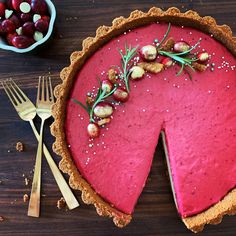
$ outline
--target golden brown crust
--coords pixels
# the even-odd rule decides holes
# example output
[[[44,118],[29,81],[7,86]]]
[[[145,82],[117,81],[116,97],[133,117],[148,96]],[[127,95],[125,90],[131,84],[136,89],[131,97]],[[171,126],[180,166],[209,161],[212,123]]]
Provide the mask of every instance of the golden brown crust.
[[[213,18],[209,16],[201,17],[194,11],[189,11],[182,13],[176,8],[170,8],[166,11],[153,7],[146,13],[137,10],[132,12],[128,18],[120,17],[113,20],[111,27],[106,26],[102,26],[97,29],[95,37],[88,37],[83,42],[83,47],[82,51],[73,52],[70,58],[71,62],[70,66],[63,69],[61,73],[62,84],[56,87],[54,92],[57,99],[56,103],[53,107],[53,114],[55,121],[51,127],[52,134],[57,138],[53,145],[53,149],[62,159],[60,163],[60,167],[62,171],[69,174],[70,178],[69,182],[72,188],[82,191],[82,200],[87,204],[94,204],[99,215],[112,217],[114,222],[117,226],[122,227],[129,223],[132,217],[119,211],[106,202],[100,196],[99,197],[86,180],[82,178],[74,164],[66,143],[64,131],[64,124],[66,101],[72,85],[74,77],[87,59],[100,47],[114,37],[130,29],[153,22],[160,21],[170,22],[174,24],[188,26],[199,29],[214,36],[218,40],[224,44],[235,56],[236,54],[236,38],[232,36],[232,30],[226,25],[218,26]],[[208,223],[218,223],[224,214],[234,214],[236,203],[235,190],[226,196],[223,200],[204,212],[195,216],[182,219],[188,228],[196,232],[200,231]]]
[[[208,224],[220,224],[224,215],[232,215],[236,214],[236,188],[229,193],[220,201],[218,203],[211,207],[207,210],[194,216],[185,218],[182,219],[186,226],[191,230],[196,233],[202,231],[205,225]]]

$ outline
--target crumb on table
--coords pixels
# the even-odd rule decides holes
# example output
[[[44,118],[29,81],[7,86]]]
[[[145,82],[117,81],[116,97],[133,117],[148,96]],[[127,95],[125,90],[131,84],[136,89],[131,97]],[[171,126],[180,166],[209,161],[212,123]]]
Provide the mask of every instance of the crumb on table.
[[[17,142],[16,145],[16,149],[19,153],[20,152],[24,151],[24,146],[22,142]]]
[[[23,197],[23,201],[26,202],[30,199],[29,198],[28,194],[24,194]]]
[[[62,208],[66,207],[66,203],[63,197],[61,197],[57,202],[57,207],[58,209],[62,209]]]
[[[24,179],[25,183],[25,186],[28,186],[29,182],[29,179],[27,178]]]

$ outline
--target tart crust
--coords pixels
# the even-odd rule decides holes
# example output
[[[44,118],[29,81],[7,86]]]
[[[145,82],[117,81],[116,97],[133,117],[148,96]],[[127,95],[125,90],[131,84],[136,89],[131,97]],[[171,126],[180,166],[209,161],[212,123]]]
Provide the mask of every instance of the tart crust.
[[[118,210],[102,199],[94,190],[90,185],[80,174],[74,163],[67,146],[64,130],[64,126],[66,103],[75,75],[85,62],[96,50],[114,37],[119,35],[129,29],[135,28],[153,22],[160,21],[169,22],[178,25],[190,26],[212,35],[229,49],[234,56],[236,56],[236,37],[233,37],[230,27],[226,25],[217,25],[215,19],[209,16],[202,17],[196,12],[191,10],[181,14],[179,9],[173,7],[163,12],[160,8],[153,7],[146,13],[136,10],[132,12],[128,18],[120,17],[114,19],[111,26],[101,26],[97,29],[95,37],[88,37],[83,42],[83,49],[72,53],[70,58],[71,64],[62,70],[60,76],[62,80],[62,84],[58,85],[55,89],[54,93],[57,100],[53,108],[53,116],[55,120],[51,127],[51,133],[56,139],[53,145],[53,149],[55,153],[62,157],[59,165],[61,170],[70,175],[69,183],[72,188],[82,192],[82,200],[87,204],[94,204],[98,214],[102,216],[112,217],[115,224],[119,227],[123,227],[131,221],[132,216],[124,213]],[[196,233],[204,229],[205,224],[217,224],[221,222],[223,216],[227,214],[230,215],[236,214],[236,188],[226,195],[223,199],[213,206],[206,210],[194,216],[182,219],[186,227]]]

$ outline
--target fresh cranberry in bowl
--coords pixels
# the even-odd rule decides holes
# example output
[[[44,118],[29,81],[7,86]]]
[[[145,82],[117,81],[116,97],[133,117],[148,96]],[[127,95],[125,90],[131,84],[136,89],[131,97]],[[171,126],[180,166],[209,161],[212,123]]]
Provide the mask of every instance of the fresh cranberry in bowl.
[[[11,20],[7,19],[3,21],[1,25],[2,25],[4,31],[8,33],[11,33],[15,31],[16,30],[16,26],[15,25]]]
[[[35,27],[33,22],[26,22],[22,27],[22,31],[23,35],[29,36],[33,36],[33,35],[35,31]]]
[[[31,8],[33,12],[41,15],[45,15],[47,12],[48,8],[46,3],[45,0],[32,0],[31,3]]]
[[[3,17],[5,15],[5,11],[6,7],[4,3],[0,2],[0,17]]]
[[[35,24],[35,26],[36,30],[43,33],[47,32],[49,24],[48,21],[42,20],[44,19],[39,19]]]
[[[2,1],[0,0],[0,15],[1,13],[1,9],[5,11],[3,16],[0,20],[0,48],[7,50],[11,50],[20,53],[28,52],[47,41],[52,33],[56,15],[56,11],[54,6],[51,0],[8,0]],[[2,8],[1,7],[1,3],[3,3]]]
[[[20,16],[21,21],[23,22],[32,21],[32,14],[28,13],[21,13]]]

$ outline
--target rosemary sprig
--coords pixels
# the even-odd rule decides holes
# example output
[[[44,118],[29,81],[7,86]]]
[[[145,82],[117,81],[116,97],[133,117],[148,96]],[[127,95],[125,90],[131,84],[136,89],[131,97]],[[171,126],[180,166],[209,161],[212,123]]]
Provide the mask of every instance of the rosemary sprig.
[[[158,43],[157,49],[161,47],[164,42],[167,38],[169,34],[171,27],[171,23],[169,23],[168,26],[167,30],[159,44]]]
[[[192,63],[198,60],[194,57],[189,57],[192,50],[193,50],[199,45],[200,41],[198,41],[195,45],[188,50],[184,52],[179,53],[175,53],[163,51],[158,51],[159,54],[163,56],[165,56],[171,58],[179,64],[180,64],[181,68],[177,74],[176,75],[178,76],[182,74],[183,70],[186,70],[186,67],[188,67],[192,70],[195,71],[192,65]],[[189,75],[190,79],[192,79],[191,75],[190,77]],[[189,72],[188,74],[190,75],[190,72],[188,71]],[[187,57],[184,57],[185,56]]]
[[[116,90],[117,89],[117,85],[113,85],[115,86],[113,90],[111,92],[107,93],[106,89],[102,90],[100,80],[99,83],[100,87],[99,87],[97,95],[94,102],[92,106],[86,101],[86,105],[77,100],[72,98],[71,100],[82,107],[88,113],[90,120],[90,122],[95,122],[94,118],[93,117],[95,107],[101,102],[105,101],[105,99],[112,95]]]
[[[131,70],[132,65],[128,65],[137,53],[137,47],[132,48],[131,46],[129,47],[128,48],[126,44],[125,46],[125,54],[123,54],[122,50],[118,49],[119,52],[121,56],[122,71],[120,68],[120,76],[122,80],[124,80],[125,85],[128,92],[130,92],[129,81],[129,77],[131,73],[130,68]]]

